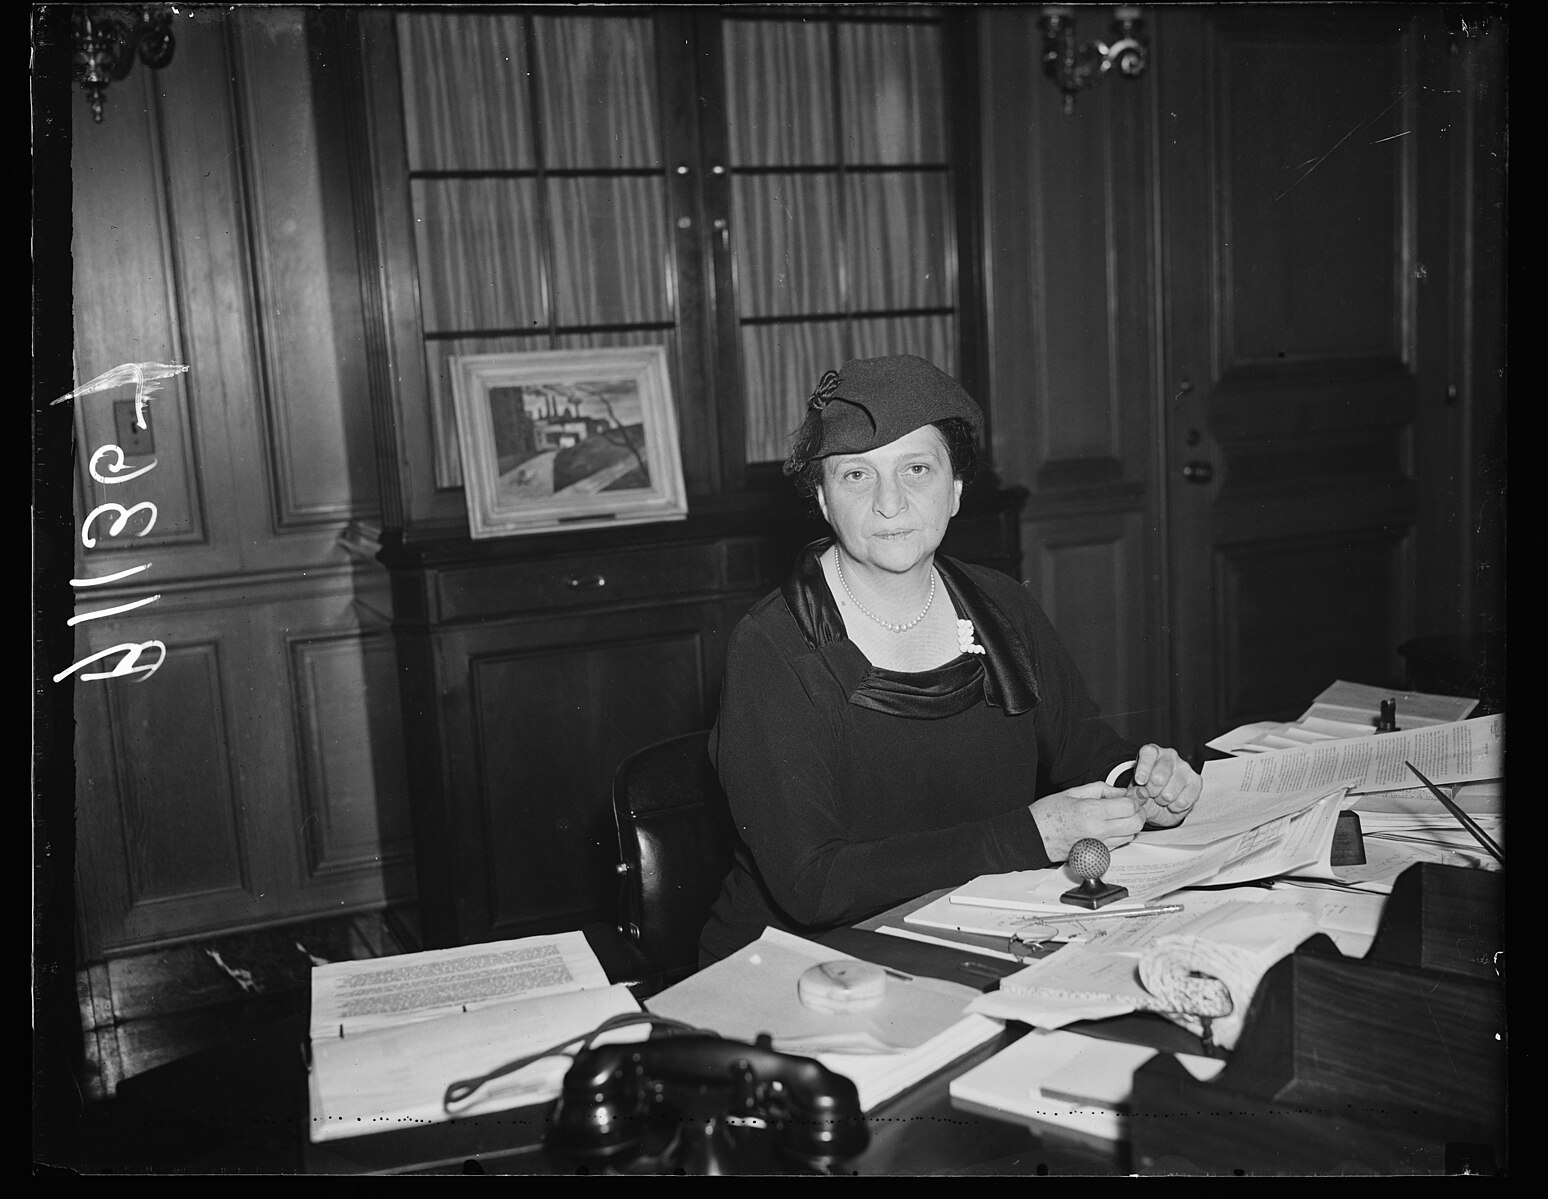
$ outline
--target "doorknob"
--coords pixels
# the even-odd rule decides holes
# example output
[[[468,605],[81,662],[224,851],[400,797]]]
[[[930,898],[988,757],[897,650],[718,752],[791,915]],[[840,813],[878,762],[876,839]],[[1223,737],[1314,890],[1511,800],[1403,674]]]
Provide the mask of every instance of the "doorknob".
[[[1182,469],[1182,475],[1187,482],[1198,485],[1207,485],[1212,481],[1214,472],[1212,463],[1205,461],[1194,460],[1185,464]]]

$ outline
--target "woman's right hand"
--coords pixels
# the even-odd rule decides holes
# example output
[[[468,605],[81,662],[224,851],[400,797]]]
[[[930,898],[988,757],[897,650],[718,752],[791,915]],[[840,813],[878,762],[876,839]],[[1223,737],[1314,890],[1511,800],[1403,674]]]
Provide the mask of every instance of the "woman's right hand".
[[[1043,797],[1031,803],[1029,809],[1036,822],[1050,861],[1056,863],[1064,862],[1075,842],[1087,838],[1099,839],[1111,849],[1130,842],[1144,826],[1141,802],[1127,791],[1097,781]]]

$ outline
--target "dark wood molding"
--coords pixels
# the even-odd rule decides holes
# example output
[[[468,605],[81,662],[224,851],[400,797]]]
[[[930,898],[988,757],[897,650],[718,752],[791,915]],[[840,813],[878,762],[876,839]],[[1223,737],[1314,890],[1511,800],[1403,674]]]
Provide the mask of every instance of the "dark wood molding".
[[[960,372],[959,380],[985,411],[984,457],[986,467],[993,469],[994,398],[990,384],[989,337],[984,255],[985,250],[982,159],[979,86],[978,19],[971,6],[946,11],[943,21],[945,95],[948,105],[947,123],[953,151],[953,188],[956,219],[957,296]]]

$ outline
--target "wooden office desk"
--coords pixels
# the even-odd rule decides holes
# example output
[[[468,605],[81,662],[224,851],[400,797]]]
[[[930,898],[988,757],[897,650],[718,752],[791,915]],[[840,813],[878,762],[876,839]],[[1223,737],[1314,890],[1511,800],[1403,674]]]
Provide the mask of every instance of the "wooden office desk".
[[[310,1144],[306,1062],[307,1019],[301,1014],[124,1081],[115,1100],[138,1160],[109,1163],[115,1172],[295,1174],[422,1173],[556,1174],[562,1172],[543,1150],[549,1106],[541,1105],[317,1144]],[[869,1149],[846,1165],[858,1176],[973,1175],[1094,1175],[1120,1173],[1125,1166],[1116,1153],[1103,1153],[1079,1142],[1040,1136],[1021,1125],[955,1108],[948,1091],[950,1079],[998,1051],[1023,1030],[1013,1028],[965,1058],[877,1108],[867,1117],[872,1133]],[[859,943],[840,932],[835,949],[906,954],[909,968],[921,967],[916,947],[887,945],[896,939],[861,933]],[[586,930],[612,978],[628,965],[594,929]]]
[[[857,1176],[970,1175],[1107,1175],[1140,1172],[1231,1173],[1222,1163],[1239,1164],[1252,1174],[1341,1172],[1337,1163],[1358,1158],[1380,1132],[1402,1149],[1409,1131],[1396,1111],[1368,1136],[1343,1111],[1345,1098],[1361,1098],[1367,1106],[1401,1082],[1416,1107],[1427,1106],[1450,1133],[1414,1124],[1412,1144],[1433,1152],[1396,1173],[1451,1172],[1449,1140],[1481,1140],[1497,1167],[1508,1161],[1503,1125],[1480,1132],[1457,1124],[1444,1085],[1427,1074],[1427,1064],[1445,1056],[1440,1042],[1416,1054],[1409,1050],[1429,1035],[1418,1015],[1442,985],[1462,996],[1450,1022],[1478,1037],[1483,1004],[1460,980],[1470,971],[1486,982],[1495,977],[1492,958],[1457,946],[1489,943],[1499,897],[1479,893],[1476,872],[1428,867],[1394,890],[1395,903],[1367,959],[1318,958],[1283,962],[1261,988],[1231,1062],[1214,1085],[1178,1079],[1165,1054],[1136,1074],[1135,1102],[1153,1117],[1133,1146],[1099,1145],[956,1106],[949,1093],[950,1079],[986,1059],[1024,1031],[1013,1025],[998,1039],[870,1112],[871,1145],[847,1165]],[[224,1173],[564,1173],[543,1150],[549,1108],[538,1106],[314,1145],[310,1144],[305,1050],[308,1021],[299,1016],[124,1082],[118,1092],[138,1160],[112,1163],[115,1172]],[[964,954],[858,928],[837,931],[822,939],[836,950],[917,973],[958,972],[968,960]],[[1073,1026],[1079,1031],[1147,1044],[1175,1053],[1199,1053],[1198,1039],[1160,1016],[1136,1015]],[[1379,1000],[1349,992],[1350,1011],[1340,1007],[1342,989],[1317,1010],[1306,1006],[1322,974],[1380,992]],[[1476,1115],[1497,1084],[1485,1062],[1460,1116]],[[1308,1087],[1323,1086],[1318,1069],[1338,1085],[1309,1102]],[[1222,1107],[1239,1109],[1237,1121],[1220,1119]],[[1381,991],[1389,977],[1411,985]],[[1382,1063],[1406,1062],[1398,1074]],[[1272,985],[1282,973],[1291,985]]]

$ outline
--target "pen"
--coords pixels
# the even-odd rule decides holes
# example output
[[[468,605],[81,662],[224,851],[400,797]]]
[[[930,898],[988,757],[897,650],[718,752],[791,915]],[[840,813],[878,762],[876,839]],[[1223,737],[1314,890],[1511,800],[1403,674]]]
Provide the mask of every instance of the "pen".
[[[1405,761],[1405,765],[1446,808],[1502,866],[1504,856],[1498,845],[1457,805],[1410,762]]]

